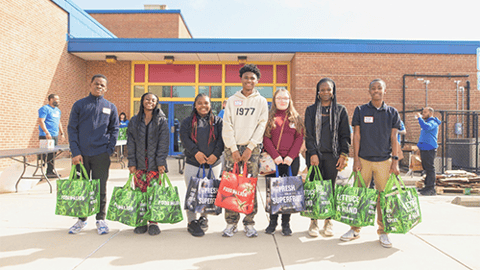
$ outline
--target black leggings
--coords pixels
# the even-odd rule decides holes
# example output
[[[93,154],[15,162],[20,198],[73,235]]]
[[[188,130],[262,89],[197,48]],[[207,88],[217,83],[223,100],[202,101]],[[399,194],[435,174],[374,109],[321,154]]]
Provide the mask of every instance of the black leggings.
[[[298,157],[293,160],[293,161],[291,165],[292,175],[294,176],[298,175],[299,167],[299,157]],[[279,166],[278,164],[279,174],[280,176],[284,175],[288,175],[288,168],[290,167],[284,164],[280,164]],[[282,226],[287,224],[289,223],[291,214],[282,214]],[[280,215],[276,214],[270,214],[270,222],[275,222],[273,223],[277,224],[278,216]],[[267,175],[265,176],[267,177],[276,177],[276,173],[273,174]]]

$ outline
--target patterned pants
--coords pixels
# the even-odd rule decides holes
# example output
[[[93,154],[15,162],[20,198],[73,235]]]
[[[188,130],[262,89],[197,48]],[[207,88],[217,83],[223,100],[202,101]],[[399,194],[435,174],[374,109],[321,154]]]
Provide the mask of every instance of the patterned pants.
[[[258,177],[259,165],[258,167],[261,146],[259,145],[253,149],[251,156],[247,163],[247,169],[249,174],[253,177]],[[232,153],[230,149],[225,149],[224,153],[225,161],[223,171],[233,171],[234,162],[232,157]],[[228,224],[237,224],[240,219],[240,213],[225,209],[225,219]],[[243,225],[255,225],[254,218],[257,212],[257,197],[255,192],[254,206],[254,210],[243,219]],[[237,145],[240,154],[241,156],[247,147],[246,145]],[[240,170],[242,170],[244,163],[239,163]]]

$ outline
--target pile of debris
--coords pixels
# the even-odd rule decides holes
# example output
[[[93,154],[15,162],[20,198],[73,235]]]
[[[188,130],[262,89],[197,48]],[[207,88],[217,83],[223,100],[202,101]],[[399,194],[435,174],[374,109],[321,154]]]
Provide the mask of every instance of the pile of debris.
[[[469,172],[462,170],[447,170],[444,174],[440,174],[436,176],[436,190],[437,194],[450,193],[462,193],[467,195],[475,193],[480,195],[480,176],[474,173]],[[416,182],[417,188],[424,188],[424,179]]]

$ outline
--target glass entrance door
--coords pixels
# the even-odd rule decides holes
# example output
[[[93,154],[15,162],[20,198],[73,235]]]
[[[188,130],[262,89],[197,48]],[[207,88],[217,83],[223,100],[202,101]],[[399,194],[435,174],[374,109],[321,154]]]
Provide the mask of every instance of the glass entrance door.
[[[191,114],[192,110],[193,102],[164,102],[160,101],[160,106],[162,110],[165,114],[168,120],[168,124],[170,133],[170,138],[169,155],[177,155],[183,153],[184,149],[179,136],[181,122]]]

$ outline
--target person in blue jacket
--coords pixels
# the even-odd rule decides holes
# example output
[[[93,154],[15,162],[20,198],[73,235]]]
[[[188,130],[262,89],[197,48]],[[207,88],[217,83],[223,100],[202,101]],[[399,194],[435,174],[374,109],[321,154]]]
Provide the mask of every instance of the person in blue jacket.
[[[109,232],[108,224],[105,222],[106,210],[106,184],[108,177],[110,162],[110,155],[114,152],[119,130],[119,122],[117,109],[115,105],[103,97],[107,89],[107,79],[104,75],[98,74],[92,77],[90,85],[90,94],[86,97],[75,102],[71,110],[68,126],[68,136],[72,158],[72,163],[76,165],[82,163],[85,167],[88,174],[93,179],[100,179],[100,210],[96,217],[97,232],[101,235]],[[86,225],[86,221],[87,217],[79,217],[78,221],[69,230],[69,234],[78,234]]]
[[[426,107],[422,109],[422,113],[418,113],[415,117],[417,118],[421,128],[421,132],[418,144],[417,145],[420,151],[422,165],[426,174],[425,183],[425,187],[419,191],[421,195],[427,196],[431,196],[436,195],[435,187],[436,175],[434,164],[436,153],[438,146],[438,128],[442,121],[435,117],[433,117],[434,113],[434,109],[430,107]]]

